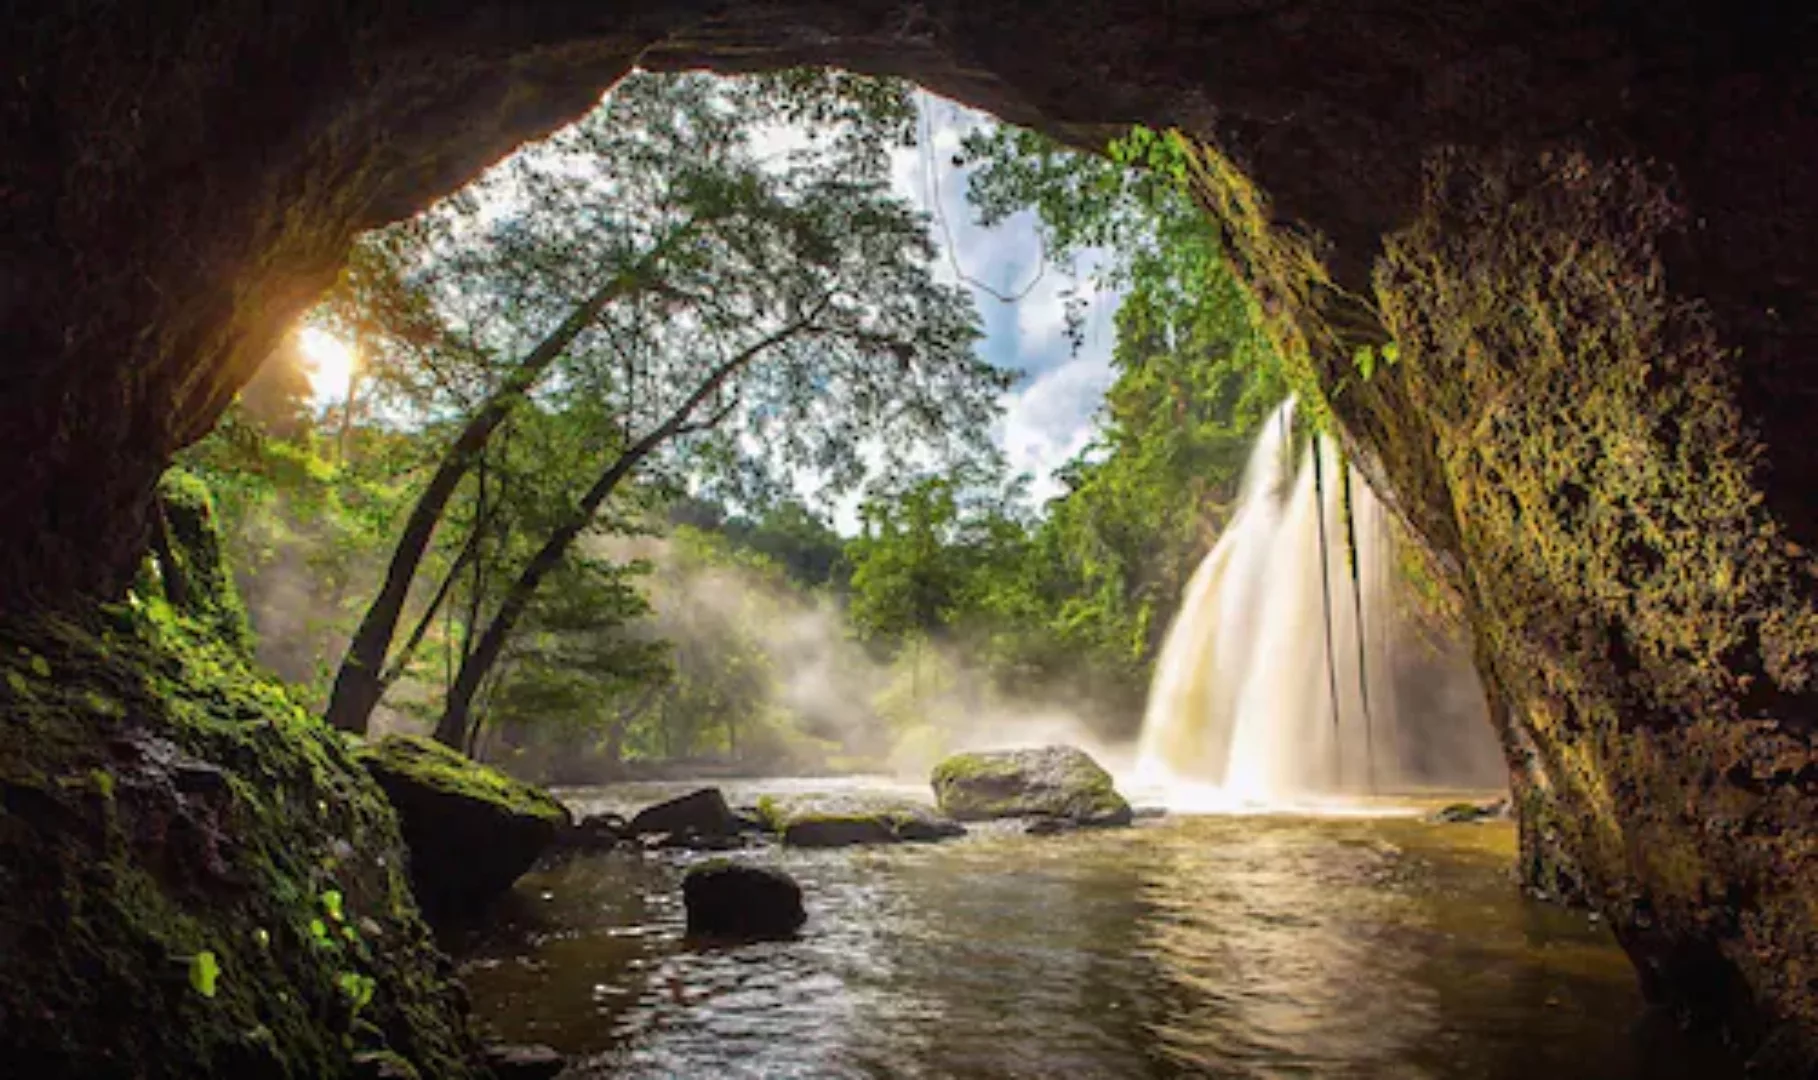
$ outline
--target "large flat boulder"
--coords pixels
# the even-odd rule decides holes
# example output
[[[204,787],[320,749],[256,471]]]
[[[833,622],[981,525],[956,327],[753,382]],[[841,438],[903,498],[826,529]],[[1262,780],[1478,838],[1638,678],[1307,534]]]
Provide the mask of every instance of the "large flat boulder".
[[[571,824],[568,809],[553,796],[424,737],[394,735],[360,749],[359,758],[395,808],[410,858],[410,879],[419,902],[431,919],[473,913],[506,891]]]
[[[760,818],[786,845],[801,847],[830,847],[938,840],[965,834],[965,827],[925,806],[905,799],[868,795],[844,794],[762,798],[757,807]]]
[[[1055,818],[1086,826],[1128,826],[1133,816],[1128,802],[1116,791],[1112,777],[1087,754],[1068,745],[1037,748],[964,753],[951,756],[934,767],[931,780],[939,810],[959,821],[1023,817]]]

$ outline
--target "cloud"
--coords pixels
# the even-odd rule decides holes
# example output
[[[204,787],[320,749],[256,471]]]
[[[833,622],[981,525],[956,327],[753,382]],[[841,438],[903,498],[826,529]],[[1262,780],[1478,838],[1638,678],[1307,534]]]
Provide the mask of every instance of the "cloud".
[[[1111,321],[1117,297],[1091,294],[1090,276],[1103,256],[1085,251],[1068,272],[1044,264],[1045,254],[1033,214],[1021,213],[991,229],[978,225],[965,199],[967,171],[952,164],[966,131],[992,122],[984,115],[924,92],[917,96],[923,115],[924,146],[896,152],[892,165],[896,190],[935,217],[935,235],[943,253],[935,274],[949,284],[965,280],[979,305],[985,336],[979,348],[989,362],[1023,376],[1004,398],[1005,417],[999,428],[999,443],[1015,471],[1032,473],[1036,498],[1046,498],[1059,490],[1051,474],[1091,441],[1106,388],[1111,384]],[[1077,345],[1066,337],[1067,298],[1076,291],[1090,297],[1082,339]]]

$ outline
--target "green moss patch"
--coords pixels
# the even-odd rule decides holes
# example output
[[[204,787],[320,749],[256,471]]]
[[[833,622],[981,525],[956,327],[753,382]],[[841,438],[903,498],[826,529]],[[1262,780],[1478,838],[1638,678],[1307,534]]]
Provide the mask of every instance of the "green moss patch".
[[[826,847],[939,840],[964,834],[965,828],[924,806],[909,801],[878,796],[822,795],[816,796],[762,797],[756,806],[761,819],[787,846]]]
[[[930,777],[939,809],[959,821],[1028,816],[1064,818],[1083,824],[1128,825],[1133,817],[1129,804],[1116,790],[1112,777],[1086,754],[1072,747],[1057,747],[955,754],[938,764]]]
[[[455,988],[408,889],[397,821],[379,790],[333,732],[305,713],[247,659],[244,643],[222,615],[238,609],[229,583],[193,573],[181,608],[157,590],[75,617],[0,617],[0,907],[0,1058],[13,1075],[109,1077],[333,1077],[353,1074],[357,1055],[389,1052],[428,1076],[469,1077],[470,1043]],[[178,558],[193,571],[209,562],[175,530]]]
[[[428,915],[435,919],[472,915],[507,890],[570,825],[569,811],[552,796],[424,737],[393,735],[357,753],[396,810],[409,852],[412,889]]]
[[[490,803],[511,814],[538,818],[557,825],[566,825],[571,817],[565,805],[547,792],[473,760],[431,738],[411,735],[392,735],[358,750],[355,755],[368,767],[407,777],[418,784],[450,795]]]

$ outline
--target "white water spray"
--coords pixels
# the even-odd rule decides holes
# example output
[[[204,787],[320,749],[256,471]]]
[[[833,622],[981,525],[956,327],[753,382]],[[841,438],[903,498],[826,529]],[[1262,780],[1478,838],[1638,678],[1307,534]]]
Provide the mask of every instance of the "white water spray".
[[[1236,512],[1218,542],[1198,567],[1160,655],[1148,700],[1138,759],[1138,783],[1166,786],[1180,801],[1225,808],[1307,806],[1417,781],[1404,766],[1394,663],[1393,556],[1384,510],[1361,477],[1348,471],[1330,440],[1321,435],[1295,459],[1292,434],[1294,405],[1290,399],[1265,425],[1245,471]],[[1489,744],[1489,731],[1478,716],[1477,730],[1467,742]],[[1350,528],[1345,524],[1345,480],[1349,480]],[[1318,454],[1322,484],[1316,484],[1314,454]]]

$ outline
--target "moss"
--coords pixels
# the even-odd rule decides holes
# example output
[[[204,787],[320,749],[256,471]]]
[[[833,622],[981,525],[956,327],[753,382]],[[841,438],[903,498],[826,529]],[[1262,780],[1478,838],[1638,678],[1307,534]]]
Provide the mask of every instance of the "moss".
[[[217,638],[250,655],[252,635],[247,615],[227,566],[213,498],[206,484],[199,477],[180,469],[171,469],[162,476],[158,490],[158,509],[167,540],[157,545],[158,551],[148,563],[152,573],[141,577],[155,583],[156,594],[184,615],[206,624]]]
[[[353,1055],[377,1040],[428,1076],[470,1076],[470,1044],[453,989],[440,976],[444,966],[407,888],[397,823],[381,794],[333,733],[303,713],[278,685],[250,666],[239,643],[222,640],[220,620],[183,613],[155,599],[73,617],[6,618],[0,629],[0,889],[8,898],[0,913],[0,1051],[20,1075],[333,1077],[350,1073]],[[202,970],[213,975],[205,995],[191,975]]]
[[[936,840],[964,834],[964,828],[909,801],[877,796],[823,795],[787,797],[763,796],[757,802],[758,815],[768,829],[778,835],[785,845],[816,847]]]
[[[356,751],[356,756],[362,761],[405,776],[419,784],[444,793],[498,805],[510,813],[542,819],[562,827],[568,824],[571,815],[564,805],[549,793],[471,759],[432,739],[413,735],[392,735]]]
[[[1556,896],[1580,892],[1609,917],[1651,986],[1752,1041],[1758,1009],[1818,1033],[1818,998],[1781,972],[1818,969],[1818,947],[1807,930],[1818,871],[1804,851],[1818,796],[1806,779],[1818,768],[1803,730],[1818,686],[1818,623],[1812,558],[1786,537],[1764,500],[1763,451],[1741,420],[1731,362],[1706,312],[1672,297],[1662,254],[1685,226],[1671,192],[1638,167],[1562,153],[1527,159],[1449,153],[1431,161],[1421,216],[1389,240],[1375,280],[1380,309],[1403,357],[1394,370],[1336,401],[1348,425],[1377,447],[1404,514],[1440,552],[1467,611],[1512,770],[1526,881]],[[1753,991],[1723,990],[1740,977]]]
[[[941,810],[962,821],[1035,814],[1071,817],[1084,821],[1129,822],[1131,810],[1126,800],[1116,791],[1112,777],[1082,752],[1058,746],[1042,750],[952,754],[937,765],[930,779]]]

